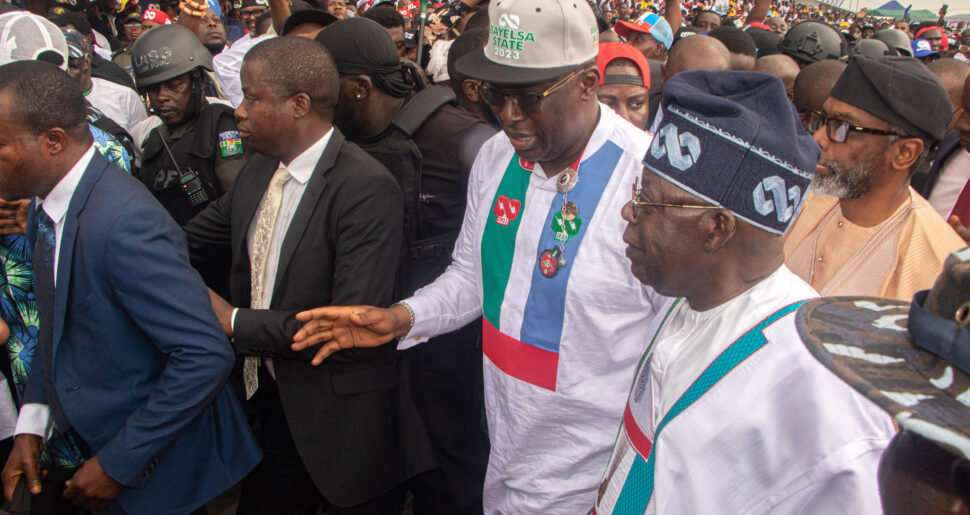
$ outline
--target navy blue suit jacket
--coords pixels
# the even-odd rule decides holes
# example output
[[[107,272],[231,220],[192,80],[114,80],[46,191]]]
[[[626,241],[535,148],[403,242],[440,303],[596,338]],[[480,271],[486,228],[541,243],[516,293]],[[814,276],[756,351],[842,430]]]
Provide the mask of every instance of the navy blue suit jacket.
[[[110,511],[136,513],[185,513],[195,510],[242,479],[259,461],[262,453],[250,432],[239,402],[226,383],[235,356],[217,321],[202,279],[189,263],[184,233],[141,183],[108,163],[97,151],[74,193],[65,217],[60,244],[53,316],[53,371],[44,368],[42,356],[35,357],[25,393],[25,403],[46,403],[45,382],[52,381],[70,424],[89,445],[106,472],[125,486]],[[36,223],[32,218],[28,230],[31,242],[35,241]]]
[[[951,131],[941,140],[937,151],[925,181],[920,191],[921,195],[928,200],[938,180],[945,161],[952,155],[954,151],[961,149],[959,131]]]

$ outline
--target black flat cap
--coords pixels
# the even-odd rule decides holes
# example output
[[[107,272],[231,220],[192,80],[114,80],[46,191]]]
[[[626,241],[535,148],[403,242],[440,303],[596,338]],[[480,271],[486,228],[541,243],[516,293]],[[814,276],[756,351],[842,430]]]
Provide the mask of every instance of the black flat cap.
[[[917,59],[911,57],[895,56],[874,57],[854,56],[849,61],[848,66],[830,92],[831,97],[859,108],[901,129],[908,135],[934,141],[942,139],[952,118],[953,108],[946,90],[939,78]]]

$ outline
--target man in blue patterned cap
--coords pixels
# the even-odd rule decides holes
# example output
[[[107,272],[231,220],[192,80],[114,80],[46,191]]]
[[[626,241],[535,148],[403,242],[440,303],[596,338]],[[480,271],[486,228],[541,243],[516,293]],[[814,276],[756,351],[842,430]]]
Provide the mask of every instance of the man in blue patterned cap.
[[[889,418],[823,368],[802,346],[793,322],[796,307],[818,294],[785,267],[782,237],[798,212],[820,151],[800,123],[779,79],[760,73],[725,71],[687,71],[674,76],[664,89],[663,110],[656,136],[645,158],[642,183],[633,183],[633,200],[622,209],[628,223],[624,236],[634,276],[668,298],[644,339],[647,344],[625,408],[622,426],[597,497],[596,513],[710,513],[879,512],[876,474],[879,455],[894,433]]]
[[[614,26],[615,32],[638,50],[643,53],[646,58],[664,61],[673,41],[673,33],[670,25],[665,19],[654,13],[649,13],[644,14],[634,22],[619,20]]]

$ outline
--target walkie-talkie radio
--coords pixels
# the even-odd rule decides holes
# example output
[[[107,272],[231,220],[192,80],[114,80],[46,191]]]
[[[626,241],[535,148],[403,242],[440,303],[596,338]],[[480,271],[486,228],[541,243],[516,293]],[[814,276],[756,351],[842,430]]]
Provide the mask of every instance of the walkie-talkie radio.
[[[192,207],[196,207],[209,201],[209,197],[197,172],[191,169],[187,169],[184,173],[180,171],[180,179],[181,185]]]

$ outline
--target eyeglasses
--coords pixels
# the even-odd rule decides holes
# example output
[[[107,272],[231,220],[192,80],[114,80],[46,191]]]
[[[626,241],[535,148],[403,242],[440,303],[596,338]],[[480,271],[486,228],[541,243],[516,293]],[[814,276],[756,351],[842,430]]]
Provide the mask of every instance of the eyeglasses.
[[[683,204],[661,203],[649,202],[640,200],[640,196],[642,191],[639,178],[635,178],[632,188],[632,198],[631,202],[633,219],[637,220],[637,206],[669,207],[676,208],[699,209],[722,209],[718,206],[706,205],[691,205]]]
[[[266,9],[256,8],[251,10],[245,11],[240,11],[241,18],[254,18],[258,17],[266,11]]]
[[[850,131],[879,135],[890,136],[907,137],[906,135],[893,131],[870,128],[854,125],[849,122],[826,116],[824,120],[827,136],[832,142],[839,143],[845,142]]]
[[[819,111],[813,110],[798,111],[802,125],[809,134],[813,134],[823,126],[825,121],[825,115]]]
[[[524,92],[512,93],[497,89],[483,83],[479,84],[479,91],[487,105],[498,108],[504,107],[505,103],[509,100],[524,113],[529,114],[534,114],[541,112],[543,99],[565,86],[569,81],[579,70],[575,70],[565,76],[541,93]]]

